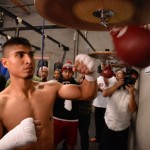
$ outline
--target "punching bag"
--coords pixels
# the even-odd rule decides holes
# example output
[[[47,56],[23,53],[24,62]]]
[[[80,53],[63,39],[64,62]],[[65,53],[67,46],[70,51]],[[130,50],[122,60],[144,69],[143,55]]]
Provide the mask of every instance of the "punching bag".
[[[139,68],[143,68],[148,66],[149,64],[150,66],[150,31],[144,28],[137,26],[126,26],[114,34],[112,29],[112,31],[111,34],[113,38],[114,46],[116,50],[116,52],[119,58],[129,65],[134,66]]]
[[[115,75],[114,74],[114,73],[111,68],[110,64],[106,66],[105,67],[102,71],[102,76],[106,78],[110,78]]]

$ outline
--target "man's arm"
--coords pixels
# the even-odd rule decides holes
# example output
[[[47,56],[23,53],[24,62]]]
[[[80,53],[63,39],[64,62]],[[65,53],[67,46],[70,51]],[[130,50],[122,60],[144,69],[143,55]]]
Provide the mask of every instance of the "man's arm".
[[[107,97],[112,95],[120,86],[124,84],[124,80],[122,79],[121,79],[115,83],[112,87],[104,89],[102,93],[104,97]]]
[[[137,109],[137,105],[135,99],[134,91],[134,87],[131,85],[127,85],[129,86],[125,86],[128,91],[129,91],[130,97],[129,104],[128,104],[130,112],[132,112],[132,113],[136,111]]]
[[[13,129],[8,132],[1,140],[0,138],[0,150],[8,150],[13,149],[18,147],[27,145],[31,143],[35,143],[37,141],[36,130],[41,130],[40,127],[40,123],[38,122],[34,122],[33,118],[27,118],[25,119],[18,125]],[[0,136],[2,137],[2,122],[0,125],[0,134],[1,134]]]
[[[90,57],[90,56],[83,54],[79,54],[81,55],[77,55],[73,70],[73,71],[77,71],[82,74],[85,74],[85,78],[81,85],[72,85],[70,84],[66,85],[62,85],[58,92],[59,96],[64,99],[75,100],[73,99],[84,100],[90,100],[94,99],[96,95],[98,90],[97,88],[97,84],[95,72],[95,59]]]
[[[88,81],[86,78],[80,86],[81,96],[79,99],[83,100],[81,99],[86,100],[92,100],[96,97],[98,89],[96,80],[94,81]]]

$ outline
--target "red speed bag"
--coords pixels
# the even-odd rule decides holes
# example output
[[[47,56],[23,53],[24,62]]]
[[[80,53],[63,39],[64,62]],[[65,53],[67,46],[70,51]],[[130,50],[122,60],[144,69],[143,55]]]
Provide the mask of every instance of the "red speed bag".
[[[122,28],[118,34],[111,34],[113,38],[114,46],[116,50],[118,57],[128,64],[139,68],[143,68],[148,66],[149,64],[150,66],[150,31],[144,28],[136,26],[124,26],[126,27]]]
[[[111,78],[114,74],[114,72],[112,70],[110,65],[109,65],[105,67],[102,72],[103,77],[107,78]]]

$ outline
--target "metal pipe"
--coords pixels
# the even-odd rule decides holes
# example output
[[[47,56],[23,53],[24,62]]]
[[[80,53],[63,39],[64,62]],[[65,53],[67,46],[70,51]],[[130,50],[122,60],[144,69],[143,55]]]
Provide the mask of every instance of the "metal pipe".
[[[45,24],[44,29],[58,29],[65,28],[67,27],[63,27],[55,25],[46,25]],[[4,32],[7,31],[12,31],[16,30],[16,27],[13,27],[9,28],[0,28],[0,31]],[[20,32],[22,30],[33,30],[31,28],[25,27],[19,27]],[[33,26],[33,27],[39,29],[37,30],[42,30],[42,26]]]
[[[66,51],[64,51],[63,54],[62,58],[61,63],[64,64],[65,57],[66,55]]]
[[[34,45],[31,46],[34,48],[36,49],[34,50],[40,51],[41,49],[41,48]],[[7,34],[6,34],[2,32],[0,32],[0,36],[1,35],[7,38]]]
[[[85,39],[85,37],[80,30],[76,30],[79,34],[88,44],[92,49],[94,51],[96,51],[87,39],[86,37]]]
[[[27,22],[23,20],[22,19],[22,24],[28,27],[41,35],[42,35],[42,34],[41,30],[38,29],[33,26]],[[0,11],[12,18],[16,20],[18,17],[7,10],[0,6]],[[65,48],[66,48],[70,49],[68,47],[62,44],[56,40],[51,37],[47,35],[47,37],[46,38],[52,41],[57,44],[58,44],[59,48],[61,46]]]

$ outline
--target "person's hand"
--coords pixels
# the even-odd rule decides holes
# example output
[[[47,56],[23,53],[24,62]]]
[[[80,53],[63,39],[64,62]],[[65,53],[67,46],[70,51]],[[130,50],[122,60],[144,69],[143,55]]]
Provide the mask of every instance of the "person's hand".
[[[95,65],[95,59],[90,57],[90,56],[84,54],[80,54],[76,56],[75,62],[74,64],[73,71],[77,71],[82,74],[85,74],[85,79],[87,79],[89,81],[94,81],[96,80],[95,75],[96,68]]]
[[[37,138],[39,138],[41,134],[42,128],[41,121],[39,120],[34,120],[35,128]]]
[[[0,140],[0,150],[9,149],[14,149],[21,146],[25,146],[32,143],[36,143],[38,139],[41,134],[42,126],[41,127],[41,122],[38,120],[34,120],[33,118],[29,117],[30,118],[26,118],[19,123],[21,124],[19,124],[11,130],[1,139]]]
[[[129,84],[124,87],[129,91],[129,94],[134,94],[134,86]]]
[[[119,78],[117,83],[120,87],[121,86],[125,83],[123,78]]]
[[[90,74],[94,72],[95,72],[95,59],[90,57],[91,56],[89,56],[85,54],[79,54],[78,56],[77,54],[75,61],[73,69],[73,71],[77,71],[81,73],[82,74]]]

